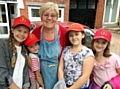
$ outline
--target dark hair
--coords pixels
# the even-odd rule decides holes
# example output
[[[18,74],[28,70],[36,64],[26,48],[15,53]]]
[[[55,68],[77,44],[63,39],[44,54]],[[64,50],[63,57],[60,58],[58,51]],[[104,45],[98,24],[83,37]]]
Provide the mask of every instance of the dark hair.
[[[111,56],[110,51],[110,43],[108,41],[108,44],[105,50],[104,51],[103,55],[104,57],[108,57]],[[91,47],[90,47],[92,50],[94,54],[95,55],[96,55],[96,51],[94,47],[94,42],[95,42],[94,38],[91,42]]]

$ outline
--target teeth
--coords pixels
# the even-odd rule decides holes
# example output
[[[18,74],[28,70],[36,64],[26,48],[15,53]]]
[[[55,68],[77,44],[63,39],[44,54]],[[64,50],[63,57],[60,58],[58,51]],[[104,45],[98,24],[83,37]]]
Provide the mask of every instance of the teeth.
[[[51,24],[53,22],[48,22],[46,23]]]

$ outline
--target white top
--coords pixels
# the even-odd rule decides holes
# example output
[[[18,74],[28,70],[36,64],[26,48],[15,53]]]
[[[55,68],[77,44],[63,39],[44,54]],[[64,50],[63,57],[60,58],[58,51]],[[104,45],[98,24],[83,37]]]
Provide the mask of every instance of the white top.
[[[15,46],[17,50],[17,58],[14,70],[13,75],[13,80],[17,86],[21,89],[22,89],[23,79],[23,71],[25,64],[25,59],[21,53],[21,46],[16,46],[15,44]]]

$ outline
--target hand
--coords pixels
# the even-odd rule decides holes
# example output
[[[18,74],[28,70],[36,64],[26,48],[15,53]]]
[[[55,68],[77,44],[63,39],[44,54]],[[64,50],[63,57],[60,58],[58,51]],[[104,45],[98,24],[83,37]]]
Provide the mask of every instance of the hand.
[[[109,84],[105,84],[103,88],[104,89],[112,89],[111,85]]]

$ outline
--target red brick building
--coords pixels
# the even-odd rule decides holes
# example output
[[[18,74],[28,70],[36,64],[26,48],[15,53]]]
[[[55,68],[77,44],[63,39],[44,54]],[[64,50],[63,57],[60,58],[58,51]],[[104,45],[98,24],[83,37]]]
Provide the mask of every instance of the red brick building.
[[[32,21],[40,21],[39,13],[38,12],[41,5],[46,2],[54,2],[58,4],[60,10],[58,11],[60,12],[59,16],[58,21],[64,22],[65,21],[71,21],[81,23],[89,26],[92,28],[97,28],[109,26],[116,26],[116,22],[118,18],[120,15],[120,0],[0,0],[0,38],[4,38],[8,37],[10,28],[14,18],[21,15],[25,15],[27,17]]]

